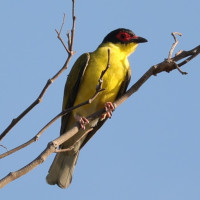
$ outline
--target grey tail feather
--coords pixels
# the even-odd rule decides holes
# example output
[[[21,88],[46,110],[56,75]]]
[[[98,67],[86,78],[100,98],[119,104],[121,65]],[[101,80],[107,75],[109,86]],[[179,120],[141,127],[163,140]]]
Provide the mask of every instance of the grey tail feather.
[[[46,178],[47,183],[51,185],[57,184],[58,186],[62,188],[66,188],[70,185],[72,178],[73,173],[79,153],[79,150],[78,152],[69,154],[68,152],[57,153],[57,154],[49,170],[49,172]]]

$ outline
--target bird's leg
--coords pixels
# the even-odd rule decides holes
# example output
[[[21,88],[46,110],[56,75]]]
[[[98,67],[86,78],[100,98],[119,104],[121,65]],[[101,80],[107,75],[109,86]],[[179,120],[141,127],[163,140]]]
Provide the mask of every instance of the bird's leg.
[[[80,115],[76,115],[76,117],[75,117],[79,124],[81,128],[81,129],[85,130],[85,125],[89,124],[89,120],[87,118],[79,116]]]
[[[106,118],[111,118],[112,114],[112,113],[115,109],[115,107],[112,102],[106,102],[104,106],[105,108],[106,113],[101,116],[101,120],[104,120]]]

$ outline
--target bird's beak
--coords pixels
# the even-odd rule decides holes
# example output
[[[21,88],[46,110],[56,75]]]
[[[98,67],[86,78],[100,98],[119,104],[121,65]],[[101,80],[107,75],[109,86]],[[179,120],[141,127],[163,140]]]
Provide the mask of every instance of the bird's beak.
[[[146,38],[145,40],[145,38],[134,35],[132,39],[132,42],[137,43],[141,43],[148,42]]]

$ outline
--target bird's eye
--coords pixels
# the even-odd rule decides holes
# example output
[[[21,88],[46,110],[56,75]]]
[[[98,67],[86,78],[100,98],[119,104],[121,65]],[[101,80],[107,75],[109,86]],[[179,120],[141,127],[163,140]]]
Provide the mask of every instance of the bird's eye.
[[[132,38],[130,34],[126,32],[122,31],[124,32],[119,32],[116,36],[116,38],[122,42],[127,42]]]
[[[123,39],[127,38],[126,37],[126,35],[125,34],[121,34],[120,38],[121,37]]]

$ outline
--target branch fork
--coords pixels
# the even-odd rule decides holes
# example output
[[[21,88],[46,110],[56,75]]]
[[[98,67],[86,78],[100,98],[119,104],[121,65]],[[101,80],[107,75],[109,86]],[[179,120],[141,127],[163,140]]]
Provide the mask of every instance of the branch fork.
[[[172,32],[171,34],[173,37],[175,41],[172,45],[171,50],[170,48],[168,59],[167,57],[166,62],[168,62],[170,64],[174,65],[177,70],[183,75],[187,75],[188,73],[181,70],[177,63],[176,62],[172,60],[172,55],[174,51],[174,50],[177,45],[179,41],[177,40],[176,35],[182,36],[182,33],[176,32]],[[183,50],[179,51],[176,55],[179,55],[182,51]]]

